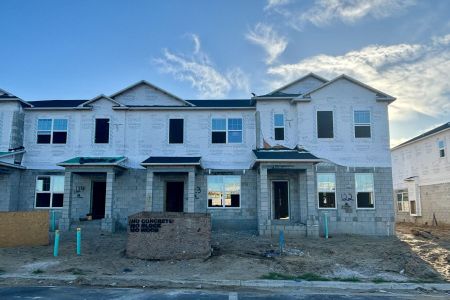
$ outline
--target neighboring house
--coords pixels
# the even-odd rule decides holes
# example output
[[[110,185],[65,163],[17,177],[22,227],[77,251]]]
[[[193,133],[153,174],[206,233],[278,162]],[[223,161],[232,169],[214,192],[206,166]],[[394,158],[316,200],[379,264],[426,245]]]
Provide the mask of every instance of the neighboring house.
[[[391,150],[395,199],[397,206],[396,220],[399,222],[411,222],[423,224],[434,225],[450,224],[450,160],[448,150],[448,146],[450,142],[450,122],[442,125],[403,143],[395,147]]]
[[[268,94],[240,100],[184,100],[145,81],[141,81],[110,96],[102,95],[89,100],[62,100],[24,101],[4,91],[0,98],[0,154],[1,210],[53,209],[58,212],[60,229],[66,230],[75,222],[89,214],[95,219],[101,219],[101,228],[111,231],[127,226],[127,216],[140,211],[175,211],[211,213],[213,229],[254,230],[263,235],[278,234],[281,229],[288,235],[318,236],[322,231],[324,213],[329,215],[330,233],[391,235],[395,226],[389,141],[388,105],[396,99],[345,75],[329,81],[314,74],[309,74]]]

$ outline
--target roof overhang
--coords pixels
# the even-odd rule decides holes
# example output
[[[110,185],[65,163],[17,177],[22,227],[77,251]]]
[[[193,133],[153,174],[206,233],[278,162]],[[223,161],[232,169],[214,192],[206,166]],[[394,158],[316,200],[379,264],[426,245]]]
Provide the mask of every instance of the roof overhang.
[[[128,158],[122,156],[120,157],[76,157],[63,162],[57,164],[58,166],[67,167],[116,167],[127,168],[123,163]]]
[[[27,168],[21,165],[18,165],[4,162],[0,161],[0,166],[3,167],[18,169],[25,169]]]
[[[0,152],[0,157],[5,157],[14,155],[19,154],[25,153],[25,150],[21,150],[17,151],[12,151],[4,152]]]
[[[140,164],[145,167],[148,166],[201,166],[201,157],[179,157],[159,156],[152,156],[147,159]]]
[[[255,107],[206,107],[186,106],[163,106],[165,107],[159,106],[144,106],[136,107],[128,106],[125,106],[121,107],[113,107],[113,110],[254,110],[257,108]]]

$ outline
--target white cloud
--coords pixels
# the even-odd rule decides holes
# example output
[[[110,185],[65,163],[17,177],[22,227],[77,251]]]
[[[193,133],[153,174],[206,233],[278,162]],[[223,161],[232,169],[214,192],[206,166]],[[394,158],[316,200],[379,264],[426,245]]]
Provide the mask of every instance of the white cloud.
[[[266,61],[265,59],[266,64],[272,64],[285,50],[287,46],[288,42],[286,38],[280,35],[269,25],[258,23],[253,29],[248,31],[245,37],[251,42],[262,47],[267,54]]]
[[[299,11],[289,6],[283,1],[269,1],[265,9],[270,9],[282,15],[291,26],[299,30],[303,27],[307,22],[320,27],[326,26],[336,21],[340,21],[349,24],[354,23],[366,17],[372,17],[378,19],[385,18],[402,11],[416,3],[416,0],[329,0],[315,0],[313,5],[308,9]]]
[[[291,0],[267,0],[267,3],[264,9],[267,10],[278,7],[284,5],[285,5],[291,2]]]
[[[433,38],[429,44],[401,44],[388,46],[374,45],[338,56],[319,55],[304,59],[294,64],[287,64],[275,66],[268,69],[268,74],[273,75],[277,78],[272,87],[280,86],[309,72],[316,72],[326,77],[331,78],[344,73],[396,97],[397,101],[390,105],[391,120],[408,120],[418,113],[436,117],[450,114],[450,65],[450,43],[445,36]]]
[[[197,90],[199,98],[223,98],[232,90],[243,90],[248,92],[249,80],[246,74],[239,68],[234,68],[222,73],[218,71],[207,55],[201,49],[201,44],[200,39],[196,34],[191,35],[194,45],[194,50],[192,55],[176,54],[166,49],[163,50],[163,56],[152,61],[159,66],[159,70],[163,73],[171,74],[177,80],[190,83],[193,88]]]

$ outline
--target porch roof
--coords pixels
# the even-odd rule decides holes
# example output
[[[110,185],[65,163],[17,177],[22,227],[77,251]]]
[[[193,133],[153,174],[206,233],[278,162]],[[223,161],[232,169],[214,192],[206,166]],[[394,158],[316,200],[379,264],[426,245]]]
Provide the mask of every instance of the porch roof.
[[[283,148],[269,148],[267,149],[263,148],[258,149],[254,149],[253,152],[256,157],[256,162],[273,162],[280,161],[284,162],[288,161],[297,162],[318,162],[322,161],[322,160],[309,152],[303,149],[293,148],[295,149]]]
[[[161,165],[192,165],[199,166],[200,164],[201,157],[191,157],[169,156],[151,156],[141,163],[142,166]]]
[[[76,166],[120,166],[121,163],[127,159],[127,158],[123,156],[118,156],[120,157],[75,157],[57,164],[57,165],[65,167]]]

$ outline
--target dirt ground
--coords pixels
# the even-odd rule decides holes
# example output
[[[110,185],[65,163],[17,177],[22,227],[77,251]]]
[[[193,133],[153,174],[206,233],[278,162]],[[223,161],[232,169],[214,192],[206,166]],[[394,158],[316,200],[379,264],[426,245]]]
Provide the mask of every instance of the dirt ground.
[[[439,282],[450,280],[450,229],[418,228],[411,225],[399,224],[397,237],[336,236],[327,240],[323,238],[286,238],[286,252],[279,256],[277,238],[265,238],[246,233],[214,233],[212,242],[213,254],[208,259],[195,259],[180,261],[151,261],[129,258],[125,254],[126,233],[107,234],[96,231],[83,231],[82,256],[75,256],[75,232],[64,233],[61,237],[61,245],[58,258],[53,257],[53,246],[10,248],[0,249],[0,273],[15,274],[51,274],[92,275],[116,275],[125,274],[154,276],[159,279],[257,279],[272,273],[293,276],[311,274],[336,280],[367,281],[420,281]],[[411,233],[411,228],[416,234]]]

